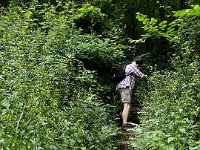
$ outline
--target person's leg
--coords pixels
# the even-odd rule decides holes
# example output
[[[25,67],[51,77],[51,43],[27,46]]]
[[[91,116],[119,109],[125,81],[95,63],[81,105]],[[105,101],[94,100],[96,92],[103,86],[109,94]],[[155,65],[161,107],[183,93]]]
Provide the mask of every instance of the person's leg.
[[[123,109],[122,116],[122,120],[123,124],[127,124],[128,117],[130,108],[130,103],[124,103],[123,106],[124,104]]]
[[[119,91],[121,96],[121,100],[123,104],[122,119],[122,130],[127,130],[128,125],[127,123],[130,109],[131,105],[131,94],[129,89],[127,88],[125,89],[120,89],[120,91]]]

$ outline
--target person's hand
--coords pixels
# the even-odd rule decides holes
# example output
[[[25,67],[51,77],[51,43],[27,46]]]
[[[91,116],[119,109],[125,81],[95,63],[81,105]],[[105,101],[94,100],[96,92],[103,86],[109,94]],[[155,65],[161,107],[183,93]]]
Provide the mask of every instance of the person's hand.
[[[148,76],[146,74],[145,76],[144,74],[143,79],[147,80]]]

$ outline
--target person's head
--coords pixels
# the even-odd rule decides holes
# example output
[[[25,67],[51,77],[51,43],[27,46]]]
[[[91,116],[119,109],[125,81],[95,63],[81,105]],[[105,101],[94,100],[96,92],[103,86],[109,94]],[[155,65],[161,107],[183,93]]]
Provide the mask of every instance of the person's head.
[[[139,67],[143,64],[143,61],[141,59],[137,58],[138,59],[135,59],[131,62],[134,63]]]

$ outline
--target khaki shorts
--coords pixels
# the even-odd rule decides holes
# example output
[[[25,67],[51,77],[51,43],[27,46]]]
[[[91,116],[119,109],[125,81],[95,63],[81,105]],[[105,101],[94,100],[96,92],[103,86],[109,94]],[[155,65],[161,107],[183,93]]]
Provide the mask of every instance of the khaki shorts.
[[[129,89],[130,88],[126,88],[124,89],[119,89],[118,91],[120,95],[121,98],[121,102],[124,103],[131,103],[131,93]]]

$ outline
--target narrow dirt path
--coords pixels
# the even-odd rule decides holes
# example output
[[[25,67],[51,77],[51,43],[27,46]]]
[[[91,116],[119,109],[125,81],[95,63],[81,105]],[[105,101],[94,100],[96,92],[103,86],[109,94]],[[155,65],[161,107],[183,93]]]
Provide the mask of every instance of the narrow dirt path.
[[[129,131],[129,130],[127,131],[119,131],[117,135],[117,143],[119,146],[119,150],[129,150],[130,146],[130,138],[133,137],[135,136],[133,135],[135,135],[133,131]],[[138,117],[138,113],[137,112],[141,111],[142,107],[142,106],[137,104],[133,104],[132,107],[131,112],[130,110],[129,120],[128,118],[129,122],[130,122],[138,124],[140,123],[140,121]]]

